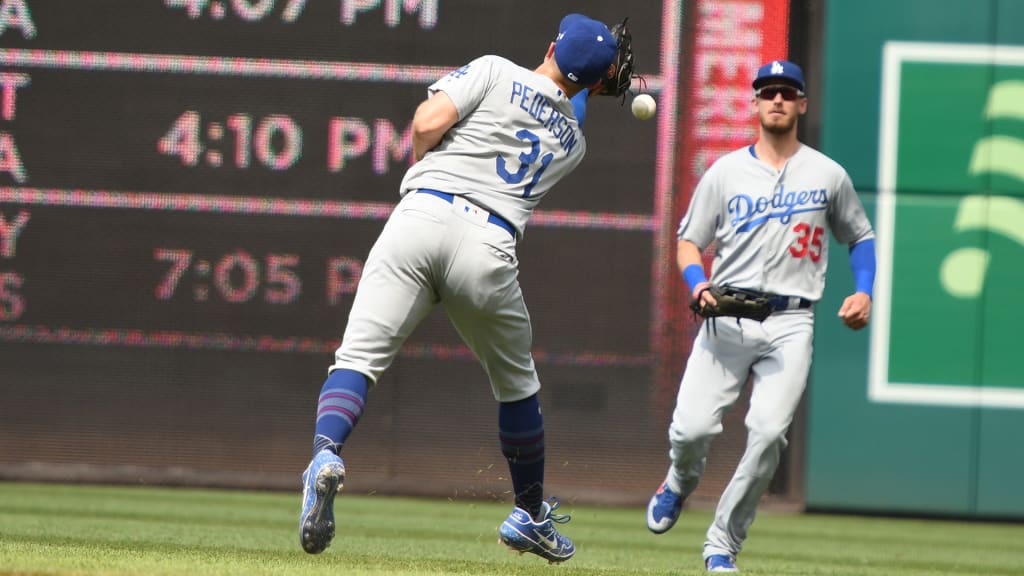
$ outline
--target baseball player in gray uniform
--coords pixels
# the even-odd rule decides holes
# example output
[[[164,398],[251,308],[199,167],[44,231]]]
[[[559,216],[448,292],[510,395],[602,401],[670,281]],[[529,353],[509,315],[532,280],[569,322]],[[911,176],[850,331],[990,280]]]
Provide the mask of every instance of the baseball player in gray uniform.
[[[837,162],[797,140],[797,120],[807,109],[803,73],[795,63],[775,60],[759,68],[754,83],[753,107],[761,124],[757,143],[722,156],[703,175],[678,229],[678,263],[698,308],[716,305],[711,286],[751,290],[768,302],[770,313],[763,321],[737,317],[708,318],[698,332],[681,381],[669,433],[671,464],[666,478],[648,504],[647,521],[650,531],[663,534],[677,522],[684,499],[695,489],[703,473],[710,441],[722,431],[723,413],[736,401],[749,377],[752,382],[750,405],[745,421],[749,433],[744,454],[721,498],[702,551],[707,572],[737,572],[735,561],[753,521],[759,500],[769,485],[787,442],[786,434],[804,390],[812,357],[814,305],[822,296],[828,259],[829,233],[850,248],[850,261],[856,282],[855,292],[846,298],[837,314],[848,327],[857,331],[868,324],[875,267],[873,230],[847,173]],[[700,253],[714,242],[715,249],[710,282],[706,279]]]
[[[618,45],[605,23],[572,13],[561,21],[559,31],[539,66],[531,71],[493,54],[477,58],[432,84],[412,120],[415,163],[406,174],[400,187],[401,198],[367,258],[340,347],[318,400],[313,459],[303,474],[304,489],[299,538],[306,553],[321,553],[336,533],[332,502],[344,484],[345,470],[339,451],[363,412],[368,391],[390,365],[407,337],[438,302],[443,305],[454,327],[485,369],[495,399],[500,403],[498,425],[501,450],[508,462],[516,507],[499,528],[501,541],[516,551],[534,553],[554,563],[570,559],[575,551],[573,543],[553,526],[568,521],[568,515],[556,514],[557,498],[544,499],[544,427],[537,393],[541,387],[531,354],[532,328],[518,280],[517,244],[535,207],[554,185],[580,165],[587,149],[582,124],[587,98],[613,70]]]

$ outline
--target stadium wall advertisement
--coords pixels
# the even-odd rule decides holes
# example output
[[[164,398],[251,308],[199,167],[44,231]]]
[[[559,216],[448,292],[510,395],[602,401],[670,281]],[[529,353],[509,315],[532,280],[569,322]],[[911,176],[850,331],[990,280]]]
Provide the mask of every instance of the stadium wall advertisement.
[[[844,334],[829,315],[819,313],[817,346],[810,391],[806,471],[808,507],[882,510],[990,517],[1024,516],[1024,465],[1018,440],[1024,436],[1024,379],[1016,350],[1024,312],[1010,303],[1019,301],[1024,279],[1024,163],[1024,34],[1014,23],[1024,18],[1024,6],[1013,1],[933,2],[907,0],[902,2],[828,3],[824,69],[827,104],[823,114],[823,148],[848,168],[858,189],[872,206],[878,239],[878,275],[870,334]],[[838,248],[822,311],[836,308],[850,279],[844,251]]]

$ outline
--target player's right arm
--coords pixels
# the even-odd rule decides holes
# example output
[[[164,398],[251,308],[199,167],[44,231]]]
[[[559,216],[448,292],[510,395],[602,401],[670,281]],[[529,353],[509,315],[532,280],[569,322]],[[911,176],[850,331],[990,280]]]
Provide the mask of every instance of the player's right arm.
[[[418,106],[412,121],[412,136],[414,156],[417,161],[422,160],[426,153],[438,145],[448,130],[458,122],[459,118],[457,108],[449,96],[443,91],[436,91]]]
[[[710,285],[705,273],[700,249],[692,242],[681,238],[677,244],[677,265],[691,291],[691,299],[700,296],[708,303],[714,305],[716,300],[707,292],[701,295],[702,291]]]
[[[704,289],[710,285],[704,269],[701,246],[707,246],[714,240],[715,230],[715,222],[719,219],[716,187],[718,168],[716,161],[700,179],[695,189],[686,213],[683,217],[677,230],[677,265],[690,290],[691,298],[701,297],[706,303],[715,304],[714,298]]]

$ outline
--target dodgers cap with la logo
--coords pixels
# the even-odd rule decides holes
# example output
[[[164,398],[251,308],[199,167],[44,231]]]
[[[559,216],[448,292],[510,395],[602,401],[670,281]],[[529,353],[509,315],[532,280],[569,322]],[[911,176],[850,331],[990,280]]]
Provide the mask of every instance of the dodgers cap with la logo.
[[[792,85],[802,92],[806,91],[802,69],[796,64],[792,62],[783,60],[775,60],[760,67],[753,82],[753,87],[755,90],[766,85],[780,82]]]
[[[569,14],[562,19],[555,43],[554,57],[560,71],[571,81],[577,84],[588,86],[605,76],[617,53],[617,42],[606,25],[581,14]]]

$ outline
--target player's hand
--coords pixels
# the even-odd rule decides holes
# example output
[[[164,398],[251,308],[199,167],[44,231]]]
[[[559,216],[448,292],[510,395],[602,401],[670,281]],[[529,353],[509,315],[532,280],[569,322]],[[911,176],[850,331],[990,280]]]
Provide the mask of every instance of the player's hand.
[[[858,292],[847,297],[844,301],[838,313],[838,315],[843,321],[846,326],[854,330],[859,330],[867,326],[870,317],[871,299],[866,293]]]
[[[709,290],[707,290],[710,286],[710,282],[706,281],[698,284],[693,288],[691,295],[692,300],[700,299],[703,304],[714,306],[717,305],[717,301]]]

